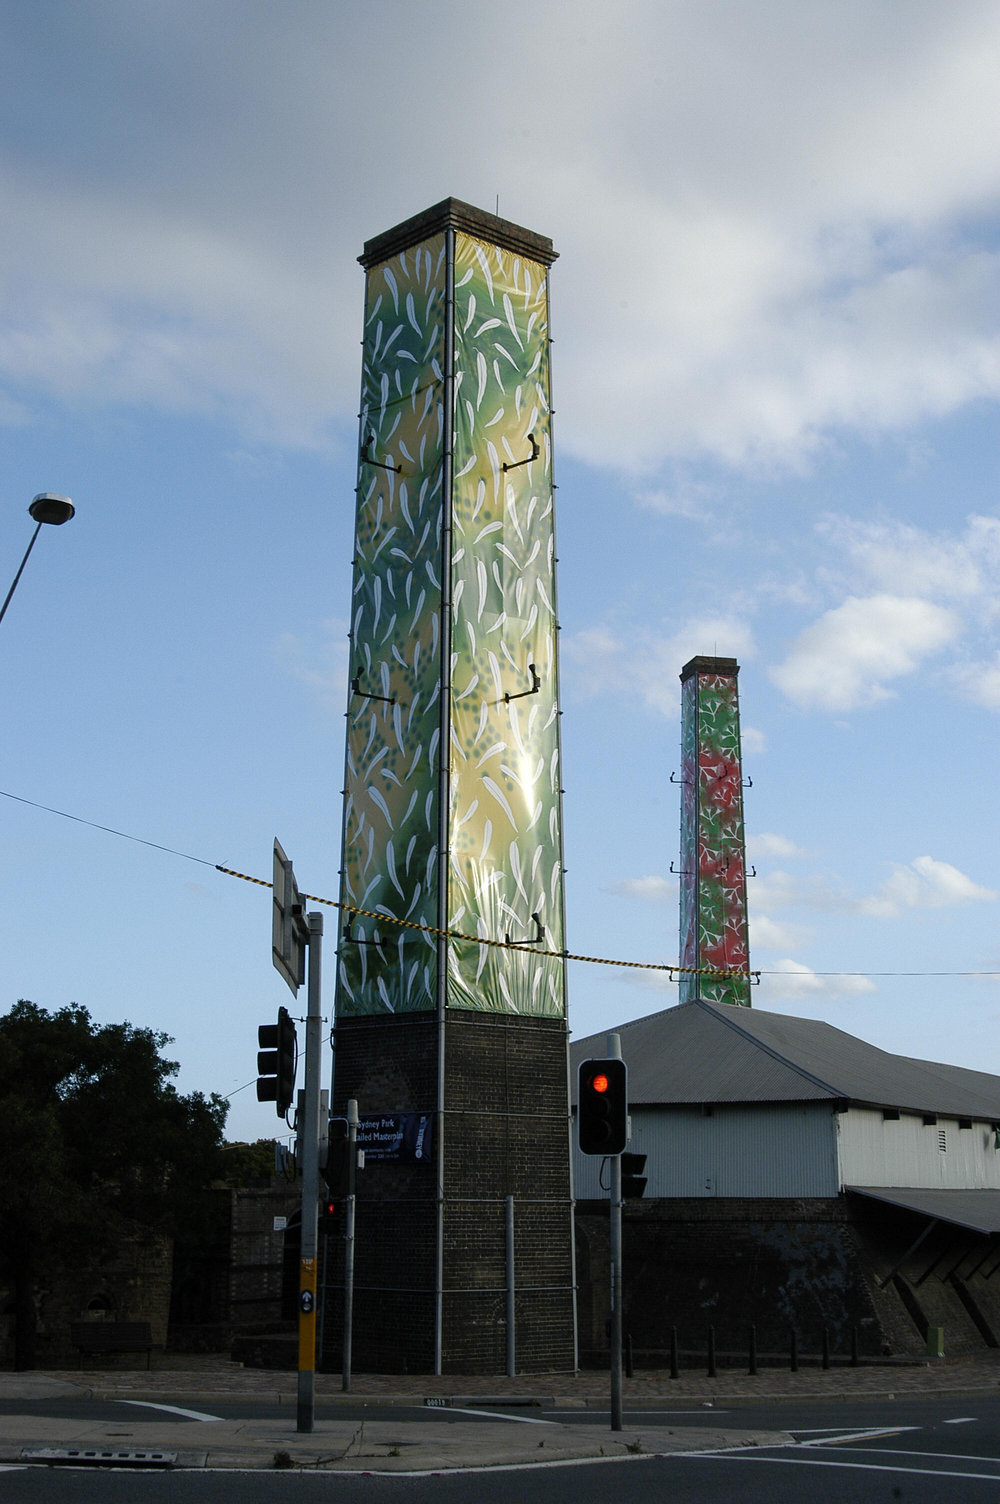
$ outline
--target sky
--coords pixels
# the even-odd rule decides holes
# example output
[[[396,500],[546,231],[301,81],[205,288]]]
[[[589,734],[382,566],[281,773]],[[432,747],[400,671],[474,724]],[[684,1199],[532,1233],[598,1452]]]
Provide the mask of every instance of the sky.
[[[292,997],[271,963],[269,891],[216,872],[216,863],[268,880],[277,835],[305,893],[338,895],[350,587],[365,241],[450,194],[552,238],[559,255],[551,276],[569,949],[596,957],[660,963],[678,960],[679,671],[696,652],[739,659],[755,1007],[824,1020],[892,1052],[1000,1072],[1000,870],[994,790],[1000,715],[1000,156],[997,152],[1000,11],[993,0],[617,0],[509,0],[501,11],[444,0],[212,0],[0,0],[0,563],[5,591],[31,538],[30,499],[46,489],[72,496],[77,516],[41,533],[0,630],[1,1010],[21,997],[169,1033],[180,1087],[230,1096],[229,1138],[268,1138],[281,1129],[271,1107],[255,1102],[256,1028]],[[579,1038],[677,1003],[663,973],[570,963],[570,1030]],[[334,909],[326,909],[324,1012],[332,1010]]]

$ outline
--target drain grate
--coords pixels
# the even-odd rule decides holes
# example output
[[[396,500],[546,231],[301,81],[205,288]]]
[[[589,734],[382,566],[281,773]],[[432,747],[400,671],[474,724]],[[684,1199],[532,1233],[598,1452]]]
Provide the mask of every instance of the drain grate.
[[[172,1452],[129,1449],[72,1448],[22,1448],[21,1461],[50,1464],[169,1468],[175,1466],[177,1454]]]

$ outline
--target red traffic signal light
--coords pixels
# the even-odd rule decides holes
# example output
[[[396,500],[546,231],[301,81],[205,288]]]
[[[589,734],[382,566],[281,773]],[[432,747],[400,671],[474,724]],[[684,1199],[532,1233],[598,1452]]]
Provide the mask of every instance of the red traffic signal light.
[[[627,1067],[622,1059],[585,1060],[579,1067],[578,1094],[579,1147],[583,1154],[617,1155],[624,1149],[628,1135]]]

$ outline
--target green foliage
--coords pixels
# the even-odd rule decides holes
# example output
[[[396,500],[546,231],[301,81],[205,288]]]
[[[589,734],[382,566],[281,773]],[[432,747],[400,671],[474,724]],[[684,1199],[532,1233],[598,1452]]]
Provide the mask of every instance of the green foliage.
[[[171,1080],[179,1067],[160,1053],[171,1041],[167,1035],[126,1023],[97,1026],[84,1008],[72,1005],[51,1013],[23,999],[0,1019],[0,1112],[4,1126],[4,1151],[0,1158],[0,1222],[6,1233],[0,1244],[0,1275],[14,1281],[21,1301],[28,1301],[30,1281],[87,1251],[95,1257],[113,1248],[124,1232],[174,1233],[187,1222],[199,1190],[218,1175],[226,1104],[218,1095],[179,1094]]]
[[[223,1144],[220,1179],[224,1185],[236,1189],[256,1183],[270,1180],[274,1172],[275,1143],[273,1139],[260,1139],[252,1143],[234,1142]]]

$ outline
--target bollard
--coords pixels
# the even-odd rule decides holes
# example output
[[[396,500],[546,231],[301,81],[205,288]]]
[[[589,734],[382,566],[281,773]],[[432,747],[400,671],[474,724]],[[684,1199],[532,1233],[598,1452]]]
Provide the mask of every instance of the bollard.
[[[716,1377],[716,1361],[715,1338],[715,1330],[714,1326],[710,1326],[708,1332],[708,1363],[707,1376],[712,1378]]]
[[[824,1370],[830,1369],[830,1345],[828,1328],[824,1326],[822,1330],[822,1352],[821,1365]]]
[[[758,1372],[757,1359],[757,1337],[755,1324],[751,1324],[749,1336],[748,1369],[749,1376],[756,1376]]]
[[[790,1372],[798,1372],[798,1343],[796,1330],[793,1327],[790,1332]]]
[[[677,1329],[675,1325],[670,1328],[670,1375],[671,1379],[679,1379],[679,1359]]]

